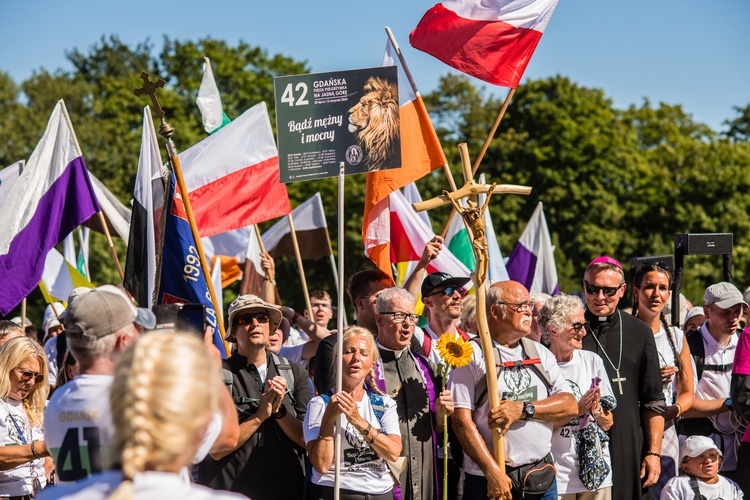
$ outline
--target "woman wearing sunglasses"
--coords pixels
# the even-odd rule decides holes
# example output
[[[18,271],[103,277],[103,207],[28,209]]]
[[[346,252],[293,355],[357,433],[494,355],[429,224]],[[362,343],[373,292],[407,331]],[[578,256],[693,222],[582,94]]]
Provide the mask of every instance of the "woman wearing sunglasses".
[[[3,400],[0,404],[0,497],[26,499],[45,487],[53,467],[43,439],[43,414],[49,389],[47,360],[40,345],[27,337],[17,337],[9,341],[0,348],[0,396]]]
[[[653,490],[654,497],[657,498],[667,481],[677,475],[679,460],[679,444],[675,426],[676,419],[692,406],[694,397],[694,379],[690,351],[682,330],[676,327],[668,325],[663,312],[665,306],[671,299],[672,274],[667,263],[649,263],[641,266],[635,274],[633,284],[633,314],[649,326],[653,332],[659,358],[664,391],[667,407],[662,445],[661,472],[659,479]]]
[[[561,371],[571,387],[578,401],[578,418],[568,421],[555,422],[552,443],[552,452],[557,470],[557,488],[561,499],[571,500],[586,493],[586,498],[607,499],[611,496],[612,479],[609,446],[603,443],[600,447],[602,451],[597,464],[587,463],[577,452],[577,444],[581,439],[581,429],[593,424],[605,431],[612,426],[615,401],[602,359],[593,352],[582,350],[582,340],[586,333],[587,322],[584,317],[584,305],[577,296],[563,294],[548,299],[539,313],[539,330],[550,339],[550,350],[555,356]],[[597,428],[593,428],[586,432],[597,439],[602,435]],[[590,492],[597,493],[592,498]]]

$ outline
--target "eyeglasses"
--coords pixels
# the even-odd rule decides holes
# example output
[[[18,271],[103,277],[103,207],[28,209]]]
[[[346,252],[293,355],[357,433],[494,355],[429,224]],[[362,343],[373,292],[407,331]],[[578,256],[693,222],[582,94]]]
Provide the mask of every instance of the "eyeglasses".
[[[701,462],[706,461],[704,460],[708,459],[713,462],[719,460],[720,456],[718,452],[714,451],[707,451],[695,457],[690,457],[696,459]]]
[[[584,280],[584,287],[587,294],[597,296],[601,290],[606,297],[613,297],[622,286],[622,284],[615,287],[599,286],[591,284]]]
[[[236,320],[239,325],[246,326],[251,324],[254,318],[259,324],[264,324],[269,322],[269,314],[261,312],[257,312],[243,315],[237,318]]]
[[[392,316],[393,320],[398,323],[401,323],[408,318],[408,319],[411,324],[415,324],[420,320],[420,315],[416,314],[410,314],[402,312],[380,312],[377,314],[388,315]]]
[[[581,329],[587,328],[589,324],[589,320],[584,322],[576,322],[571,324],[571,326],[572,330],[576,333],[580,333]]]
[[[16,371],[20,376],[21,381],[26,382],[32,380],[36,383],[41,383],[44,379],[44,375],[40,373],[31,371],[26,371],[19,368],[15,368]]]
[[[505,302],[497,302],[497,304],[501,304],[507,306],[517,313],[525,311],[532,311],[534,306],[534,301],[528,301],[526,302],[515,303]]]
[[[428,296],[438,295],[442,293],[446,296],[452,297],[457,291],[462,298],[467,294],[467,290],[463,287],[457,287],[449,286],[444,289],[437,291],[427,295]]]

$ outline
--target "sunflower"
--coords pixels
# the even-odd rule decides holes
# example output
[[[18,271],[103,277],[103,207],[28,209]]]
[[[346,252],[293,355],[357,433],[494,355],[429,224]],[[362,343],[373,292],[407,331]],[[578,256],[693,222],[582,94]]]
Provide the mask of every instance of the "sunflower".
[[[436,346],[443,360],[452,368],[457,368],[467,365],[471,360],[473,351],[469,343],[462,339],[460,335],[447,332],[439,337]]]

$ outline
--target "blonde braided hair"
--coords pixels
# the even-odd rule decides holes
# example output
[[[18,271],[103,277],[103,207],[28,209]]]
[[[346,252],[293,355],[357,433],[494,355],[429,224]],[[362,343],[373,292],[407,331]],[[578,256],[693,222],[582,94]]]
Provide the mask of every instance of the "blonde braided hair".
[[[215,381],[211,375],[216,372],[202,341],[189,333],[164,334],[151,333],[141,337],[127,349],[118,362],[110,395],[110,402],[115,430],[115,452],[121,463],[124,480],[111,495],[112,499],[133,498],[132,482],[136,475],[144,471],[172,471],[175,465],[187,465],[198,447],[211,412],[215,412],[218,406]]]

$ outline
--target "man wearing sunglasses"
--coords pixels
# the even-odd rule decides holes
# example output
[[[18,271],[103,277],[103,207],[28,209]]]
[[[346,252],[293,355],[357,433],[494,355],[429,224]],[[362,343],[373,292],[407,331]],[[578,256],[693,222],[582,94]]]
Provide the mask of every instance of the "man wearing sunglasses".
[[[441,360],[438,350],[433,348],[440,335],[446,332],[458,334],[465,340],[469,340],[469,335],[458,328],[462,307],[462,300],[467,292],[465,287],[470,281],[470,277],[453,277],[449,274],[444,272],[436,272],[428,275],[424,280],[421,286],[421,293],[428,322],[424,329],[417,329],[415,335],[422,345],[425,356],[437,365]]]
[[[237,349],[224,363],[224,375],[231,377],[231,392],[240,414],[239,440],[234,449],[213,454],[200,465],[199,482],[215,489],[235,491],[256,499],[301,498],[304,485],[304,459],[305,451],[302,424],[310,397],[310,382],[307,373],[302,367],[268,351],[269,332],[275,331],[282,321],[282,311],[254,295],[241,295],[231,303],[226,340],[236,343]],[[291,375],[294,388],[287,380]]]
[[[625,292],[626,286],[622,266],[616,259],[603,255],[591,261],[585,272],[583,282],[585,302],[587,307],[585,318],[589,323],[589,334],[583,338],[583,349],[597,353],[602,358],[618,404],[615,422],[610,431],[610,440],[613,480],[612,498],[626,500],[651,497],[650,487],[657,482],[660,472],[660,455],[666,408],[657,349],[651,329],[641,321],[629,314],[619,311],[617,307]]]

